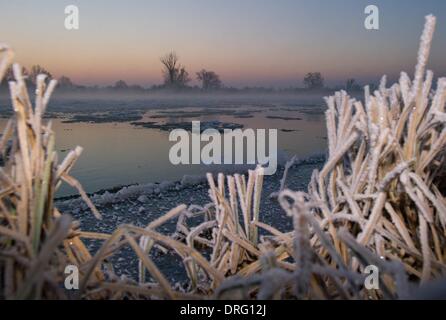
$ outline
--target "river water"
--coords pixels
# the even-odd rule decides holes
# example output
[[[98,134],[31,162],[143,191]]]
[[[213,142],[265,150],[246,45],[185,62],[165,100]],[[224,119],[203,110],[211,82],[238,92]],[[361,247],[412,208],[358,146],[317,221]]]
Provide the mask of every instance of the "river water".
[[[302,103],[298,98],[276,99],[251,99],[240,101],[235,99],[200,101],[196,103],[190,100],[183,104],[179,101],[166,103],[153,100],[113,103],[96,99],[90,100],[55,102],[49,109],[53,128],[56,134],[56,144],[60,160],[73,148],[78,145],[84,148],[84,152],[70,173],[82,183],[87,192],[92,192],[113,187],[138,183],[159,182],[169,180],[179,180],[184,175],[202,174],[210,169],[207,165],[172,165],[169,160],[169,151],[174,142],[169,141],[169,131],[164,131],[157,128],[146,128],[134,125],[129,121],[113,119],[104,123],[75,122],[65,123],[77,114],[90,115],[100,114],[106,118],[108,113],[114,114],[118,111],[120,116],[136,112],[143,117],[137,121],[161,123],[177,123],[182,124],[198,120],[205,123],[210,121],[243,125],[243,129],[278,129],[278,150],[281,155],[296,155],[302,158],[323,152],[326,148],[326,133],[323,113],[325,109],[321,99],[312,103]],[[76,194],[75,190],[67,186],[62,186],[57,196]],[[0,128],[4,127],[6,121],[3,117],[0,121]],[[219,170],[213,165],[213,170]]]

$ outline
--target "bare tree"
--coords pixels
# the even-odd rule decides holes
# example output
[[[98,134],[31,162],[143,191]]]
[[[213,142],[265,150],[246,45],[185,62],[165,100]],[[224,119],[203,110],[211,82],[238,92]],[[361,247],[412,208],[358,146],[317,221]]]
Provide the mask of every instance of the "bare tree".
[[[69,77],[65,76],[63,76],[59,78],[58,82],[58,86],[62,88],[71,88],[75,87],[75,86]]]
[[[5,74],[5,80],[8,81],[14,81],[15,79],[14,73],[13,70],[13,66],[11,65],[7,70]],[[22,67],[22,74],[24,77],[28,77],[29,72],[28,71],[25,67]]]
[[[173,85],[175,81],[176,70],[177,70],[178,57],[175,52],[171,52],[166,55],[160,59],[164,67],[163,74],[164,74],[165,84],[170,85],[168,84]]]
[[[29,76],[30,81],[34,84],[36,84],[36,80],[38,75],[40,74],[44,74],[47,75],[48,78],[53,78],[52,74],[47,70],[43,67],[39,65],[33,65],[31,68],[31,70]]]
[[[361,90],[361,86],[358,84],[354,78],[349,78],[351,79],[347,79],[346,84],[346,90],[349,91],[356,91]]]
[[[178,61],[179,59],[176,53],[172,51],[160,59],[160,60],[163,65],[164,85],[168,87],[185,87],[190,80],[189,75],[184,66],[180,65]]]
[[[221,88],[222,84],[222,83],[219,77],[216,73],[212,71],[208,71],[204,69],[199,72],[197,72],[197,78],[202,84],[202,89],[205,90],[215,90]]]
[[[181,66],[177,72],[176,85],[176,86],[181,87],[185,87],[190,80],[189,74],[184,67]]]
[[[306,88],[307,87],[309,89],[319,89],[324,87],[324,79],[321,74],[320,72],[309,72],[305,77],[303,81]]]
[[[128,89],[129,86],[127,84],[124,80],[119,80],[115,83],[114,88],[117,89]]]

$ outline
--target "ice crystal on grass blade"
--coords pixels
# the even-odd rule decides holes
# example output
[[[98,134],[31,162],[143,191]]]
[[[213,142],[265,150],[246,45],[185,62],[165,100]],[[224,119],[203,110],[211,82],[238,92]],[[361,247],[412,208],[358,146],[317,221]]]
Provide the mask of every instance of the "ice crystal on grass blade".
[[[86,299],[125,298],[131,299],[252,298],[285,299],[391,299],[418,297],[411,292],[422,284],[426,294],[438,293],[438,286],[429,283],[445,275],[446,267],[446,192],[443,180],[446,175],[446,78],[438,79],[436,91],[432,89],[433,72],[425,70],[435,26],[435,18],[428,15],[421,41],[414,81],[404,72],[398,82],[389,88],[384,76],[378,91],[372,92],[366,86],[364,104],[342,91],[327,99],[328,158],[321,171],[314,170],[307,192],[296,192],[286,188],[286,172],[296,163],[295,158],[287,164],[280,189],[273,195],[294,224],[294,229],[284,232],[262,222],[265,208],[261,207],[264,168],[259,167],[245,174],[223,175],[208,174],[210,203],[203,206],[178,206],[142,228],[131,225],[123,225],[110,234],[86,232],[79,229],[79,224],[53,206],[53,197],[62,180],[78,188],[85,203],[97,218],[101,216],[76,180],[67,174],[83,149],[77,147],[59,165],[54,148],[54,134],[49,123],[42,123],[42,117],[56,82],[46,83],[45,76],[37,77],[36,105],[32,107],[19,65],[13,68],[16,81],[10,82],[11,99],[15,114],[5,127],[0,142],[2,165],[0,171],[0,298],[68,298],[67,293],[61,290],[64,268],[68,263],[77,266],[81,274],[80,286],[74,297]],[[154,247],[174,253],[182,262],[189,281],[183,284],[173,283],[164,275],[151,254]],[[139,259],[139,281],[117,276],[108,262],[109,257],[125,246],[129,247]],[[114,195],[97,196],[94,200],[104,205],[160,189],[166,190],[176,186],[165,183],[160,185],[128,186]],[[367,290],[364,285],[365,272],[371,264],[379,269],[379,290]],[[6,45],[0,45],[0,80],[11,62],[12,52]],[[92,256],[82,241],[87,238],[103,241],[98,251]],[[171,220],[176,220],[176,231],[171,237],[157,230]],[[185,178],[181,185],[185,186],[196,183]]]

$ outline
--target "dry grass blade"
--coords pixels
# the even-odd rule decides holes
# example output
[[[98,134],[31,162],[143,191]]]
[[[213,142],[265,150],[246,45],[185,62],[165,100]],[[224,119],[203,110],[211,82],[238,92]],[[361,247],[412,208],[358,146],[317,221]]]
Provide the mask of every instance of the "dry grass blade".
[[[81,275],[80,289],[76,298],[97,299],[205,298],[211,296],[219,298],[379,299],[384,298],[394,299],[410,296],[409,274],[413,287],[446,274],[446,193],[444,181],[446,174],[446,79],[439,79],[436,89],[432,90],[433,74],[426,67],[436,20],[428,15],[421,41],[414,81],[402,72],[399,82],[388,88],[384,76],[378,90],[371,92],[366,86],[364,102],[357,101],[342,91],[327,99],[328,159],[320,172],[314,171],[307,192],[295,192],[285,188],[285,178],[295,159],[286,165],[284,177],[275,198],[294,223],[294,229],[284,233],[262,222],[261,198],[263,186],[263,167],[248,171],[248,180],[241,174],[225,177],[219,173],[216,184],[212,174],[207,174],[211,203],[203,207],[181,205],[162,215],[143,229],[129,224],[117,228],[111,235],[78,230],[79,225],[55,208],[53,200],[55,192],[63,181],[76,188],[95,216],[101,217],[80,184],[69,172],[83,149],[77,146],[59,165],[54,150],[55,138],[50,125],[41,122],[56,83],[41,75],[37,79],[37,95],[33,107],[19,64],[13,67],[15,78],[9,85],[14,116],[5,127],[0,142],[0,262],[0,298],[67,298],[61,289],[64,268],[68,263],[78,265]],[[182,261],[189,277],[186,293],[171,285],[149,254],[154,245],[176,254]],[[139,282],[120,279],[104,260],[128,245],[139,259]],[[362,271],[369,263],[380,267],[381,291],[372,293],[364,288]],[[0,81],[11,62],[13,51],[0,43]],[[177,230],[173,237],[164,235],[154,229],[172,219],[177,219]],[[95,239],[104,243],[93,256],[80,238]],[[157,283],[146,282],[145,269]],[[196,220],[201,217],[202,221],[192,227],[188,219]]]

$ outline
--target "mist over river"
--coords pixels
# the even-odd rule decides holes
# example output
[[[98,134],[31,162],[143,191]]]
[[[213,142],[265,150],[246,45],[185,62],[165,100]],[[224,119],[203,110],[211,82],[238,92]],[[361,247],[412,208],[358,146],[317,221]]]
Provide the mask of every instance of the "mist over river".
[[[133,98],[109,99],[102,97],[77,99],[73,98],[54,99],[47,111],[47,116],[52,122],[52,127],[56,134],[56,145],[60,161],[64,158],[69,151],[78,145],[85,149],[70,173],[82,183],[86,191],[90,193],[103,189],[132,184],[179,180],[185,175],[198,175],[209,171],[228,170],[227,165],[172,165],[169,160],[169,150],[175,143],[169,141],[170,128],[190,126],[193,119],[212,125],[231,125],[247,129],[277,129],[278,136],[277,145],[279,159],[295,155],[301,158],[324,152],[326,145],[326,133],[323,113],[325,109],[322,97],[309,99],[293,96],[282,97],[278,96],[248,97],[209,97],[205,98],[183,97],[165,99],[161,98]],[[0,110],[3,117],[0,121],[0,127],[3,128],[12,109],[6,100],[1,100]],[[75,195],[77,191],[64,184],[58,192],[57,196]]]

